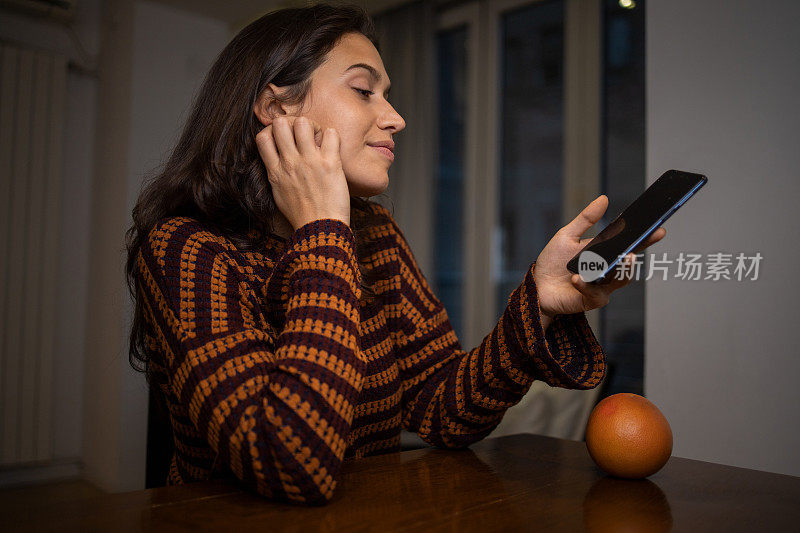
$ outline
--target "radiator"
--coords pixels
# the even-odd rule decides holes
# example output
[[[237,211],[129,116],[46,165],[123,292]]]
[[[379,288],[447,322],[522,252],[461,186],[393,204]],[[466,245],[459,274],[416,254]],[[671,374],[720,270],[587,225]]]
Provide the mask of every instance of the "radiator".
[[[59,226],[67,62],[62,56],[1,43],[0,67],[0,467],[52,460],[53,393],[53,371],[57,267],[58,261]]]

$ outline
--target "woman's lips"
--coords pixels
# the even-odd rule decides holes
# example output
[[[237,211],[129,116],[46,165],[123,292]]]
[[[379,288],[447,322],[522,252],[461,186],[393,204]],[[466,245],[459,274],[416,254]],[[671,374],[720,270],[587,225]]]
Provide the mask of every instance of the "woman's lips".
[[[394,155],[392,151],[387,148],[383,147],[373,146],[369,146],[372,148],[378,151],[388,158],[391,161],[395,160],[394,159]]]

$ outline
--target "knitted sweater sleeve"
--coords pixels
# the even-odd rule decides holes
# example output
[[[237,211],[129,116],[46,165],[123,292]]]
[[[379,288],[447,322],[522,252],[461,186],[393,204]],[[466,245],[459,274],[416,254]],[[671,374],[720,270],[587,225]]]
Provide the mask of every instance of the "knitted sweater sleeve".
[[[478,346],[469,351],[462,349],[443,305],[435,295],[419,268],[401,231],[392,219],[393,231],[397,237],[401,282],[400,299],[398,312],[399,328],[395,343],[403,381],[403,429],[418,433],[421,438],[433,445],[448,448],[464,447],[485,437],[498,425],[507,409],[520,401],[536,378],[552,386],[575,389],[591,389],[601,383],[606,367],[605,355],[583,314],[557,315],[545,333],[540,318],[537,292],[532,263],[521,284],[512,292],[497,324]]]
[[[284,327],[277,333],[266,322],[257,293],[232,258],[236,251],[228,241],[209,233],[196,223],[164,228],[152,233],[138,258],[145,302],[158,318],[173,400],[187,407],[192,424],[216,454],[245,485],[265,496],[301,503],[324,503],[332,497],[354,414],[354,405],[361,390],[365,365],[359,349],[359,323],[360,274],[355,257],[355,239],[350,227],[339,220],[327,219],[310,222],[295,231],[277,265],[288,278],[288,306]]]

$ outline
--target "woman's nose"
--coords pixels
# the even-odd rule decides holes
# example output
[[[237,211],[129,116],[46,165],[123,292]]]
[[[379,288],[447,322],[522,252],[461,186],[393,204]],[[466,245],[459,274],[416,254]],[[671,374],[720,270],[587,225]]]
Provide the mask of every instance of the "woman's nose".
[[[394,107],[387,103],[388,109],[381,117],[379,121],[379,125],[382,129],[393,128],[395,134],[405,128],[406,123],[402,116],[394,109]]]

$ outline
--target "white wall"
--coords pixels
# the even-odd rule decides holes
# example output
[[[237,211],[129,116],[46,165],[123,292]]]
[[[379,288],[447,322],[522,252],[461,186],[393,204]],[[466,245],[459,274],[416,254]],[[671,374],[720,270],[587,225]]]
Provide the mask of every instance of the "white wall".
[[[194,95],[217,54],[224,48],[231,36],[226,23],[149,1],[139,1],[134,3],[134,23],[132,64],[130,136],[128,149],[127,204],[127,221],[138,197],[144,178],[167,157],[181,131]],[[123,367],[122,394],[123,439],[121,439],[121,470],[119,490],[144,488],[147,409],[147,385],[143,374],[133,371],[127,363],[128,334],[132,311],[128,305],[122,345],[126,355]]]
[[[679,251],[763,254],[758,281],[647,281],[645,394],[660,407],[672,425],[675,439],[674,455],[800,476],[800,349],[795,339],[799,296],[796,272],[800,259],[797,234],[800,191],[800,31],[800,3],[789,0],[773,2],[708,0],[703,2],[676,0],[647,3],[647,167],[650,181],[670,167],[703,172],[710,178],[706,187],[666,224],[668,235],[653,251],[674,257]]]
[[[124,232],[131,224],[131,210],[138,196],[143,176],[159,164],[174,142],[185,113],[202,78],[215,56],[229,40],[228,24],[147,1],[118,0],[107,4],[104,14],[105,56],[101,56],[102,79],[100,96],[103,113],[98,122],[98,157],[93,190],[98,195],[93,204],[93,238],[91,255],[93,280],[89,295],[89,319],[91,326],[87,331],[86,402],[84,432],[85,477],[107,491],[144,489],[147,421],[147,388],[144,375],[133,370],[128,361],[128,338],[132,311],[124,280]]]
[[[129,186],[129,207],[133,209],[143,177],[168,156],[182,129],[193,97],[214,59],[232,37],[225,23],[150,1],[139,1],[135,3],[132,93],[132,111]]]

